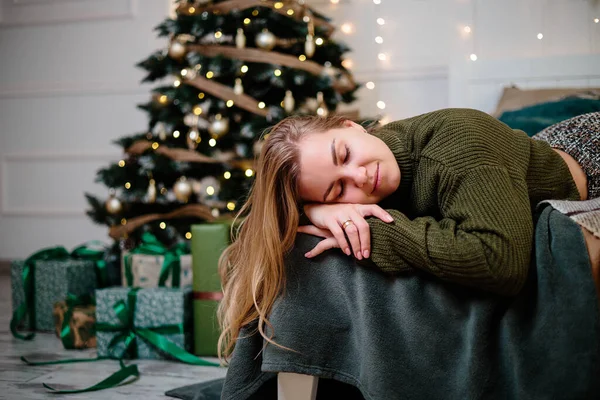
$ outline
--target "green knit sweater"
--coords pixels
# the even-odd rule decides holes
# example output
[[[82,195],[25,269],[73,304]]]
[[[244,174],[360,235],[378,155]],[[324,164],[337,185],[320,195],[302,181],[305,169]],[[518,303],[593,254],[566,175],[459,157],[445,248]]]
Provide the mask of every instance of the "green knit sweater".
[[[547,143],[530,139],[525,133],[512,129],[485,113],[468,109],[446,109],[387,124],[373,134],[384,141],[394,154],[401,171],[401,182],[397,191],[380,203],[394,218],[394,223],[387,223],[375,218],[369,218],[371,233],[371,258],[359,262],[365,265],[374,265],[385,272],[398,273],[419,269],[433,274],[441,279],[505,295],[514,295],[520,290],[526,280],[532,247],[533,233],[532,209],[540,201],[546,199],[579,199],[579,193],[566,163]]]

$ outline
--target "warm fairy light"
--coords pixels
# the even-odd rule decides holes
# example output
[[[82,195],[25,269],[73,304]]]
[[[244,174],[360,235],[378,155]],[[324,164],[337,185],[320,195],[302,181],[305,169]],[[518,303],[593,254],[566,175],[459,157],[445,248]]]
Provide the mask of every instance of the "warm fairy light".
[[[387,60],[387,55],[384,53],[379,53],[378,56],[379,60],[383,61]]]
[[[173,83],[174,87],[179,87],[181,83],[182,82],[178,79],[174,79],[176,80]]]
[[[151,146],[154,150],[158,149],[159,145],[159,143],[157,142],[153,142]]]
[[[274,71],[274,75],[278,77],[281,76],[282,73],[281,70],[277,69]]]
[[[382,26],[385,24],[385,19],[383,18],[378,18],[377,21],[378,24]]]
[[[195,106],[193,110],[193,113],[196,115],[201,115],[203,112],[202,108],[199,106]]]
[[[187,69],[183,69],[182,68],[181,73],[182,76],[186,76],[188,72]]]
[[[166,229],[166,224],[165,222],[161,222],[159,225],[161,229],[164,229],[162,230]]]
[[[241,68],[241,72],[243,73],[247,73],[249,68],[248,67],[247,65],[243,65]]]
[[[121,225],[125,225],[127,224],[127,220],[126,218],[122,218],[121,221]]]
[[[381,36],[377,36],[375,39],[376,43],[381,44],[383,43],[383,38]]]
[[[178,138],[180,135],[180,131],[176,130],[173,133],[173,137],[176,138]]]
[[[224,178],[226,179],[230,179],[231,177],[231,172],[227,171],[224,174]]]
[[[292,9],[288,9],[287,12],[288,15],[290,16],[294,15],[294,10]]]
[[[343,23],[341,27],[341,31],[346,34],[349,34],[353,32],[353,25],[350,23]]]
[[[214,74],[212,71],[208,71],[206,74],[206,78],[209,79],[211,79],[214,75]]]
[[[353,66],[353,61],[349,59],[346,59],[341,62],[342,66],[347,69],[351,69]]]
[[[264,109],[266,106],[267,105],[263,102],[259,102],[258,105],[259,109]]]
[[[339,4],[339,0],[331,0],[329,1],[333,4]]]
[[[306,61],[306,55],[303,54],[298,57],[301,62]]]
[[[252,177],[254,175],[254,171],[252,169],[248,169],[245,171],[245,175],[248,177]]]
[[[386,108],[386,106],[385,102],[381,101],[377,102],[377,107],[382,110]]]
[[[463,28],[465,33],[469,33],[471,32],[471,28],[470,26],[466,26]]]
[[[166,103],[168,99],[169,98],[165,95],[161,95],[159,98],[159,102],[162,103]]]
[[[367,82],[366,85],[367,89],[372,90],[376,87],[375,86],[374,82]]]
[[[324,41],[322,38],[317,38],[315,41],[315,42],[318,46],[323,45]]]
[[[257,16],[259,15],[259,11],[257,10],[253,10],[252,14],[253,16]]]
[[[307,23],[310,22],[310,17],[307,15],[306,14],[303,18],[303,22]]]
[[[130,182],[126,182],[124,186],[125,186],[126,189],[130,189],[131,188],[131,184]]]
[[[190,240],[192,237],[192,233],[190,232],[186,232],[185,236],[186,238],[186,239]]]
[[[216,33],[215,31],[214,37],[218,39],[222,37],[222,33],[221,31],[217,31]]]
[[[381,4],[381,0],[373,0],[374,4],[378,5]]]
[[[478,58],[476,54],[472,54],[471,53],[470,58],[472,61],[476,61]]]
[[[595,18],[594,21],[596,23],[600,23],[600,19],[599,18]]]
[[[249,18],[245,18],[244,20],[244,24],[247,25],[249,25],[251,23],[251,19]]]
[[[542,33],[538,33],[537,37],[539,40],[543,39],[544,35]]]
[[[213,195],[215,192],[215,190],[213,186],[208,186],[206,189],[206,193],[209,195]]]
[[[228,100],[226,104],[229,108],[233,106],[234,105],[234,101],[232,100]]]
[[[204,99],[205,95],[205,93],[201,92],[198,94],[198,98],[200,99]]]
[[[275,9],[279,9],[283,8],[284,5],[283,2],[277,2],[274,5],[274,7]]]
[[[196,10],[195,7],[191,6],[192,7],[189,7],[188,11],[190,14],[194,14]]]
[[[118,163],[119,167],[123,167],[125,166],[125,162],[124,160],[120,160]]]
[[[236,204],[232,202],[228,202],[227,205],[228,210],[232,211],[235,210]]]
[[[211,138],[208,143],[209,143],[210,148],[211,147],[215,147],[217,142],[216,141],[214,138]]]

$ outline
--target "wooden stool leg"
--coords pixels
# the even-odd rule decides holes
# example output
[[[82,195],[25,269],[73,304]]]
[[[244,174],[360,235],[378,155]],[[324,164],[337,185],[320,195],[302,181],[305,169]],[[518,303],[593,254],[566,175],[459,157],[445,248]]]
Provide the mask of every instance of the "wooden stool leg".
[[[278,400],[315,400],[317,391],[318,377],[292,373],[278,373]]]

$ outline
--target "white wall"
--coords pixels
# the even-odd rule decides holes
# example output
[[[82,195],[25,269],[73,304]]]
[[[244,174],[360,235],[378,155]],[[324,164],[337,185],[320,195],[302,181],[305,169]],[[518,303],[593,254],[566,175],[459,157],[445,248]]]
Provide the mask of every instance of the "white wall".
[[[156,38],[153,29],[168,13],[170,0],[68,0],[24,1],[0,0],[0,259],[24,257],[41,247],[60,244],[70,248],[90,238],[108,241],[106,227],[94,225],[84,212],[87,207],[83,194],[87,191],[106,195],[106,188],[93,182],[97,169],[120,157],[120,149],[110,143],[116,138],[143,130],[147,123],[146,115],[136,109],[136,104],[148,101],[151,85],[139,85],[143,73],[134,65],[167,43]],[[375,82],[376,90],[361,89],[360,100],[350,108],[360,108],[362,116],[372,116],[381,112],[376,106],[377,101],[384,100],[387,106],[383,113],[391,120],[449,106],[448,72],[450,63],[465,62],[473,52],[481,59],[508,59],[516,57],[600,53],[600,24],[594,24],[593,18],[600,15],[599,1],[587,0],[382,0],[378,6],[371,0],[340,0],[336,6],[325,0],[306,0],[332,18],[335,24],[353,23],[354,33],[338,35],[352,47],[353,70],[358,80]],[[377,54],[381,50],[389,56],[387,62],[378,61]],[[385,39],[382,45],[375,44],[374,38],[379,34]],[[383,27],[375,23],[379,15],[387,20]],[[473,29],[470,35],[462,30],[466,24]],[[536,38],[539,31],[545,35],[541,41]]]

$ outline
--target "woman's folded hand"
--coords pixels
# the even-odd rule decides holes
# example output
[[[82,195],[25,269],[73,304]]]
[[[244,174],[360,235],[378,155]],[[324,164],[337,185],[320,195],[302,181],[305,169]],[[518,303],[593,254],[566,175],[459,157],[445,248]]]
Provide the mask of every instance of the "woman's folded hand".
[[[340,248],[348,255],[354,254],[357,259],[369,258],[370,252],[370,229],[365,217],[371,216],[376,217],[385,222],[393,222],[392,216],[379,206],[372,204],[349,204],[345,203],[327,204],[316,203],[304,205],[304,212],[313,225],[299,226],[298,232],[309,234],[324,238],[319,244],[304,256],[311,258],[331,248]]]

